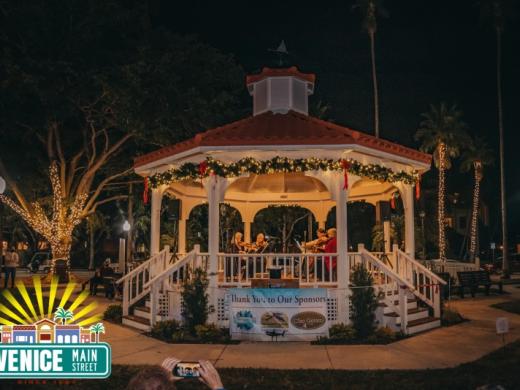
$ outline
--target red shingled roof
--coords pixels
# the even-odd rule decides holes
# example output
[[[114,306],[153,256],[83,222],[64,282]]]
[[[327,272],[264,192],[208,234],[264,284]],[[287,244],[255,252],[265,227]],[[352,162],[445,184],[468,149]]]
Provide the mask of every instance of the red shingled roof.
[[[294,66],[287,68],[274,68],[264,67],[260,73],[246,76],[246,85],[260,81],[268,77],[277,77],[292,76],[314,84],[316,76],[312,73],[304,73],[300,72],[296,66]]]
[[[256,116],[252,116],[199,134],[190,139],[135,158],[134,167],[138,167],[200,146],[243,146],[292,145],[329,145],[356,144],[425,163],[430,163],[431,159],[430,155],[345,127],[292,111],[285,114],[275,114],[268,112]]]

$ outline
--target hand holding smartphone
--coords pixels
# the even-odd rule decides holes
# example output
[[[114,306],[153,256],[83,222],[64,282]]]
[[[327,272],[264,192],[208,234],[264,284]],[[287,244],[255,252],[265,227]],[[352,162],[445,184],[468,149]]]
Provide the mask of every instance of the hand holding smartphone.
[[[200,362],[179,362],[174,366],[173,371],[173,376],[181,378],[196,378],[200,377]]]

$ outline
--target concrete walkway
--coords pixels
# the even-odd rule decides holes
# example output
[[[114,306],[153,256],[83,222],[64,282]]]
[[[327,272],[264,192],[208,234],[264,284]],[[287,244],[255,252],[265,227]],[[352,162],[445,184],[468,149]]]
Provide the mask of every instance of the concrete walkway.
[[[515,286],[508,286],[509,296],[480,297],[454,301],[450,304],[459,310],[470,321],[451,327],[441,328],[387,345],[332,346],[314,346],[307,343],[242,343],[238,345],[214,345],[168,344],[143,335],[131,329],[105,322],[106,334],[101,338],[112,345],[113,364],[160,364],[165,357],[174,356],[184,360],[210,359],[219,367],[243,367],[285,369],[346,369],[353,370],[446,368],[475,360],[501,347],[503,342],[495,333],[495,318],[500,317],[509,317],[511,333],[506,337],[506,342],[511,342],[520,338],[520,316],[489,307],[493,303],[520,298],[520,289]]]

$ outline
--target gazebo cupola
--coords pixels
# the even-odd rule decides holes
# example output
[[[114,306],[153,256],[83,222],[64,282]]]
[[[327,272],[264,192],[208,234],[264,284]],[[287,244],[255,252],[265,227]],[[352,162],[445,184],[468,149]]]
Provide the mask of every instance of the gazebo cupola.
[[[276,113],[285,114],[291,110],[308,115],[308,96],[314,92],[315,74],[300,72],[296,66],[288,68],[271,68],[263,67],[261,73],[247,76],[246,82],[250,95],[253,96],[253,115],[255,116],[269,111]]]

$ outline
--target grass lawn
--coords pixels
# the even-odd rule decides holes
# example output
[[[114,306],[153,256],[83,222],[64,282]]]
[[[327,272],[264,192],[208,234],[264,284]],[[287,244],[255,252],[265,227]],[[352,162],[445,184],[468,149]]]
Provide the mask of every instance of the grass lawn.
[[[492,353],[474,362],[449,369],[427,370],[343,371],[323,370],[276,370],[254,369],[219,369],[226,389],[317,389],[321,390],[336,389],[473,389],[486,384],[500,384],[506,389],[520,388],[520,377],[518,373],[518,365],[520,361],[520,340],[509,345],[504,349]],[[48,386],[25,383],[17,385],[16,381],[0,382],[2,390],[21,387],[35,389],[49,388],[78,389],[124,389],[131,377],[140,368],[137,366],[113,366],[111,379],[103,380],[78,381],[73,384],[56,385],[50,381]],[[183,381],[177,385],[177,389],[206,389],[203,385],[193,381]]]
[[[516,314],[520,314],[520,300],[510,300],[512,301],[508,301],[491,305],[492,307]]]

